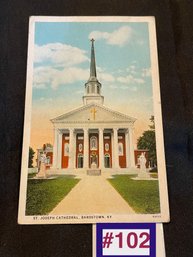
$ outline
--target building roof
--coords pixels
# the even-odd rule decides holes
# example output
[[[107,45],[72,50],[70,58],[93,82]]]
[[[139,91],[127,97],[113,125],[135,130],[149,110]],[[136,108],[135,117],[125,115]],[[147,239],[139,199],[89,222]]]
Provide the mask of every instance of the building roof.
[[[128,122],[133,124],[136,120],[135,118],[129,116],[119,112],[113,110],[103,105],[101,105],[96,103],[92,103],[80,107],[66,113],[53,119],[51,119],[52,124],[59,123],[69,123],[67,122],[74,123],[107,123]]]

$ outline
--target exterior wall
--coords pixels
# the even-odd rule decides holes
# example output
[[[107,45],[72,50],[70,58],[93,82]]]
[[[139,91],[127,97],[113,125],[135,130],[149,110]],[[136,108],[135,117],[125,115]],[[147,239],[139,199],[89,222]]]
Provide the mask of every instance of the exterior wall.
[[[146,150],[140,149],[139,151],[139,149],[134,151],[135,161],[135,166],[136,164],[137,168],[140,168],[140,166],[138,162],[138,159],[142,152],[143,153],[145,154],[146,161],[147,160],[146,164],[146,168],[150,167],[149,166],[149,165],[148,150]]]
[[[84,156],[84,134],[82,133],[80,133],[76,135],[76,168],[78,168],[78,155],[81,154]],[[79,146],[81,143],[82,145],[82,152]],[[82,139],[79,138],[81,137]],[[83,161],[84,163],[84,158]]]
[[[99,165],[99,137],[98,133],[90,133],[89,136],[89,167],[91,167],[91,156],[92,154],[96,154],[97,156],[97,165],[98,163],[97,167],[99,167],[100,163]],[[90,140],[94,135],[97,139],[97,149],[95,150],[91,150]]]
[[[64,145],[68,143],[69,145],[69,134],[63,134],[62,137],[62,150],[61,152],[62,156],[61,160],[62,158],[62,168],[68,168],[69,159],[69,155],[67,155],[64,151],[65,147],[66,146]]]
[[[123,133],[118,133],[118,144],[121,143],[123,144],[123,155],[119,155],[119,164],[120,168],[126,168],[126,153],[125,138],[125,134]],[[121,137],[123,138],[120,138]]]
[[[105,154],[109,154],[110,158],[110,169],[112,166],[112,146],[111,139],[112,141],[111,136],[111,134],[109,133],[104,133],[104,145],[103,144],[104,150],[104,157],[105,159]],[[105,144],[108,144],[109,145],[109,149],[107,152],[107,149],[105,149]],[[109,137],[109,139],[105,138],[105,137]]]

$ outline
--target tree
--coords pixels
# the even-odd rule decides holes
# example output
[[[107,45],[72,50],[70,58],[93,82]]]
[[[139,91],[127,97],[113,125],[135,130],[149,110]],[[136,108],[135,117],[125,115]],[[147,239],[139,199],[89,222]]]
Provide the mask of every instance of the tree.
[[[149,150],[148,155],[149,159],[153,165],[154,164],[157,165],[156,150],[155,130],[154,116],[151,116],[150,120],[151,122],[150,126],[149,124],[150,129],[146,131],[143,132],[142,136],[138,138],[137,143],[138,150],[139,149],[145,149]]]
[[[33,158],[35,153],[33,149],[31,148],[33,147],[29,147],[29,157],[28,164],[28,168],[33,168]]]

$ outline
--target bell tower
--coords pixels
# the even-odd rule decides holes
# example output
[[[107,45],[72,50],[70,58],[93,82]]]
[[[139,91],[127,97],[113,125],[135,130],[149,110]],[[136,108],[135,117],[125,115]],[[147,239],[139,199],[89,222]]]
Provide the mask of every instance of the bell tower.
[[[84,105],[90,104],[91,103],[95,103],[103,105],[104,99],[104,98],[101,94],[101,83],[98,81],[96,71],[95,53],[94,46],[94,39],[91,39],[91,51],[90,70],[90,76],[88,80],[85,84],[85,93],[83,97],[83,101]]]

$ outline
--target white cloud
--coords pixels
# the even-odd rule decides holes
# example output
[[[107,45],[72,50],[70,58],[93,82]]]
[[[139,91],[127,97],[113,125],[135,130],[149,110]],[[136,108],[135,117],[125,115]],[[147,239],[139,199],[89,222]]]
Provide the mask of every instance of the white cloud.
[[[144,84],[145,82],[143,79],[139,78],[134,78],[134,83],[140,84]]]
[[[151,69],[149,68],[145,68],[143,69],[142,70],[142,77],[150,77],[151,75]]]
[[[115,80],[115,78],[113,77],[114,76],[109,73],[99,72],[98,75],[98,80],[102,82],[104,81],[107,82],[114,82]]]
[[[35,88],[42,89],[46,89],[46,85],[44,84],[38,83],[34,83],[33,86]]]
[[[124,77],[122,76],[118,77],[117,80],[119,82],[127,84],[144,84],[145,82],[143,79],[139,78],[135,78],[135,77],[131,75],[128,75]]]
[[[53,102],[53,98],[48,98],[42,97],[41,96],[40,101],[49,102]]]
[[[61,65],[64,67],[69,67],[73,65],[79,64],[81,63],[89,60],[87,56],[86,55],[86,51],[83,50],[73,46],[59,43],[51,43],[49,44],[43,45],[41,46],[35,45],[35,63],[41,63],[45,62],[57,65]]]
[[[43,66],[41,67],[36,67],[34,70],[34,79],[33,84],[34,88],[43,89],[49,87],[50,87],[57,90],[58,86],[71,84],[77,82],[84,83],[88,80],[89,76],[89,69],[84,69],[76,67],[68,67],[61,70],[58,70],[58,69],[54,67]],[[103,81],[108,82],[114,82],[115,78],[109,73],[102,72],[102,68],[101,70],[98,74],[98,78],[103,84]]]
[[[114,45],[123,46],[129,42],[131,38],[133,33],[132,29],[128,26],[123,26],[118,29],[113,31],[114,32],[108,33],[110,32],[92,31],[89,35],[90,40],[92,38],[93,38],[97,40],[103,39],[106,40],[106,43],[112,45]]]
[[[58,70],[54,68],[50,67],[37,67],[39,68],[35,68],[34,75],[34,87],[37,88],[46,88],[49,86],[54,89],[55,89],[59,86],[67,84],[71,84],[78,81],[86,81],[88,78],[89,71],[87,69],[77,68],[75,67],[65,68],[62,70]]]
[[[83,95],[84,94],[84,90],[78,90],[74,93]]]
[[[119,87],[117,85],[113,84],[108,86],[113,89],[118,89]]]
[[[133,75],[137,74],[137,69],[135,65],[134,64],[130,65],[127,69],[126,67],[126,71]]]

